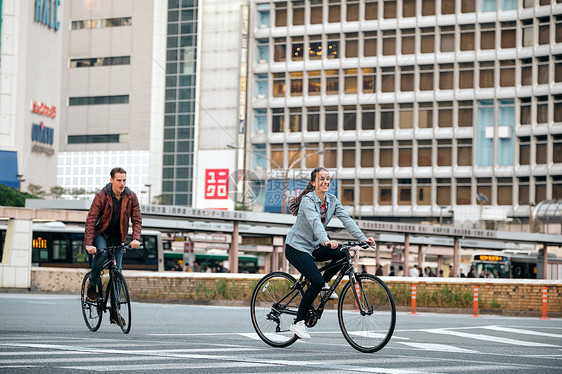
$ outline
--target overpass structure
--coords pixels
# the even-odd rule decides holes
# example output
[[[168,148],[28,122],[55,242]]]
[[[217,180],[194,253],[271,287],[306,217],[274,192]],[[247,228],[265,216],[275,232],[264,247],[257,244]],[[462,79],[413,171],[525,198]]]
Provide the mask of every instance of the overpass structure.
[[[158,230],[164,233],[183,234],[194,233],[229,234],[228,246],[230,269],[238,269],[238,250],[262,252],[268,253],[271,261],[266,270],[275,269],[286,269],[286,261],[279,260],[283,252],[285,237],[296,219],[292,215],[256,212],[201,209],[178,206],[154,205],[141,205],[144,229]],[[411,255],[416,245],[418,250],[418,265],[422,267],[424,249],[438,256],[446,255],[452,259],[454,274],[458,274],[460,267],[460,248],[535,250],[539,247],[543,249],[543,270],[547,267],[548,247],[562,247],[562,235],[522,232],[510,232],[445,226],[358,220],[357,223],[367,236],[373,236],[379,244],[375,253],[376,263],[380,262],[381,252],[399,246],[402,253],[397,261],[403,263],[404,269],[409,269]],[[0,220],[8,220],[8,227],[0,270],[0,287],[17,287],[28,288],[30,284],[32,222],[60,221],[65,223],[84,224],[91,202],[83,200],[26,200],[26,208],[0,207]],[[330,238],[343,241],[352,239],[347,233],[339,220],[335,219],[327,227]],[[242,238],[268,238],[268,245],[245,245]]]

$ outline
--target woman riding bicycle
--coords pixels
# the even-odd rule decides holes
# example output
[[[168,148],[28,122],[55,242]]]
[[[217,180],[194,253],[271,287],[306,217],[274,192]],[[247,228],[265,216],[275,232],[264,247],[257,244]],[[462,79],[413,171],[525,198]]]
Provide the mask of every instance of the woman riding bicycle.
[[[336,196],[327,192],[330,187],[330,177],[328,171],[321,166],[312,171],[310,180],[306,188],[298,197],[291,199],[290,212],[298,217],[286,237],[285,257],[298,271],[306,277],[310,284],[303,296],[294,322],[290,327],[290,331],[296,334],[300,339],[310,339],[305,322],[307,314],[315,299],[324,286],[328,290],[328,283],[335,274],[340,270],[342,266],[327,270],[322,276],[314,261],[326,261],[331,260],[333,264],[338,260],[346,256],[345,252],[337,250],[338,242],[334,240],[330,240],[325,229],[333,216],[338,217],[348,232],[357,240],[366,242],[372,246],[375,242],[372,237],[367,238],[344,209]],[[331,297],[338,298],[333,293]]]

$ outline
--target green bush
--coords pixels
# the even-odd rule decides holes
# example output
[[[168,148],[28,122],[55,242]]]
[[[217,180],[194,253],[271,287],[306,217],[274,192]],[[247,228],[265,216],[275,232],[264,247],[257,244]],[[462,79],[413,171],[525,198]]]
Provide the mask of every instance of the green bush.
[[[8,206],[21,207],[25,207],[25,199],[37,199],[38,197],[25,192],[21,192],[14,188],[8,187],[4,185],[0,185],[0,206]]]

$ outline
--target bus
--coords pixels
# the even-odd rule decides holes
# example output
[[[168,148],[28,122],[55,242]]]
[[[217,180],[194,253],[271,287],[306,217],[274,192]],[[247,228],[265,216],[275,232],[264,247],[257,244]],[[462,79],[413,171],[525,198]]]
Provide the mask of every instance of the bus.
[[[229,267],[224,265],[228,262],[228,254],[202,253],[195,253],[195,261],[197,261],[200,266],[200,271],[207,271],[208,268],[212,269],[220,267],[227,268]],[[258,273],[258,257],[253,255],[238,255],[238,273]],[[183,261],[183,253],[178,251],[164,250],[164,270],[173,270],[178,261]]]
[[[472,264],[475,270],[475,276],[480,277],[483,270],[485,276],[490,269],[495,278],[508,278],[531,279],[543,278],[542,273],[542,256],[538,252],[524,251],[502,250],[502,251],[474,254],[472,260]],[[548,257],[547,279],[562,279],[562,260],[551,253]]]
[[[32,225],[32,266],[76,268],[89,268],[91,263],[91,257],[85,249],[84,236],[84,228],[77,226],[68,226],[60,222],[36,223]],[[142,270],[159,271],[163,270],[162,242],[161,233],[157,231],[143,230],[140,241],[141,245],[139,249],[125,252],[122,265],[124,270]],[[1,240],[0,255],[1,256],[6,233],[7,225],[0,225],[0,236]],[[128,244],[132,239],[130,233],[127,240]]]

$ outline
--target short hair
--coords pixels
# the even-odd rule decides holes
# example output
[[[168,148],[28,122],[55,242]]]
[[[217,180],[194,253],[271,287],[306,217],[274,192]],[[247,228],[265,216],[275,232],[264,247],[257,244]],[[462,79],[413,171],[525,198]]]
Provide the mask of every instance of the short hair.
[[[119,167],[116,167],[111,170],[110,175],[112,179],[114,178],[116,173],[118,173],[127,174],[127,173],[123,168]]]

